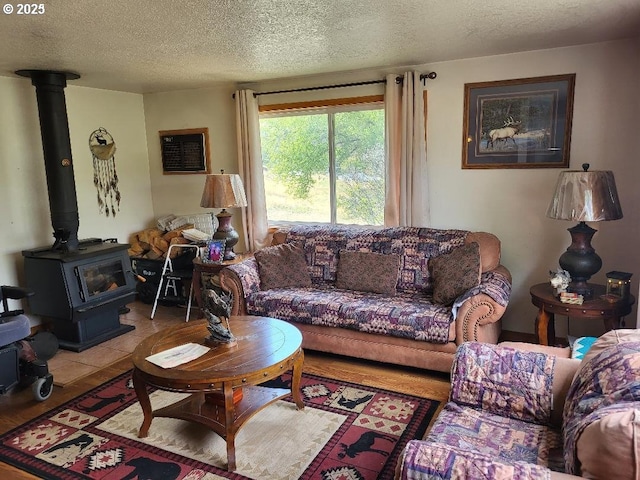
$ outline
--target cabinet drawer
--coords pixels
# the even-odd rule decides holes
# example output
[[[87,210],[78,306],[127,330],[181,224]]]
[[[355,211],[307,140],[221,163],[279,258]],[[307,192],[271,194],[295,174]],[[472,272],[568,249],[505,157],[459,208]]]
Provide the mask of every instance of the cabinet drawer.
[[[592,309],[584,308],[580,305],[555,305],[547,303],[544,303],[544,309],[546,312],[568,316],[578,316],[584,318],[602,318],[613,317],[615,316],[615,312],[596,309]]]

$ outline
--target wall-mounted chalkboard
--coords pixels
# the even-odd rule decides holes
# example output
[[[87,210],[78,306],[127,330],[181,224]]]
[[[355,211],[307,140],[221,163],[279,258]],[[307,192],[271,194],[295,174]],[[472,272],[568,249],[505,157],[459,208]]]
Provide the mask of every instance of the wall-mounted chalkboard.
[[[163,170],[164,174],[186,174],[190,173],[205,174],[210,173],[210,162],[208,132],[208,128],[199,128],[197,129],[190,129],[163,131],[159,131],[161,146],[161,151]]]

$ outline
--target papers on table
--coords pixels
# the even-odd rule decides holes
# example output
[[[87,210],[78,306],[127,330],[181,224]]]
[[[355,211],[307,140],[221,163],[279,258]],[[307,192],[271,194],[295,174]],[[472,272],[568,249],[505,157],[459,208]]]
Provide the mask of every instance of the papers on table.
[[[207,353],[210,349],[205,346],[193,343],[188,343],[146,357],[146,360],[162,368],[171,368],[191,361]]]

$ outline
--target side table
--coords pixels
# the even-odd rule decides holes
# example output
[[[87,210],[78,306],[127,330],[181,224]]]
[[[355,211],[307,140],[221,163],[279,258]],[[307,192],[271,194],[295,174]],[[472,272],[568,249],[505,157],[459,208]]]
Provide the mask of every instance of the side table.
[[[202,278],[202,274],[213,275],[217,275],[224,267],[239,263],[247,258],[251,257],[252,253],[243,253],[241,254],[237,254],[235,259],[224,261],[218,264],[201,262],[203,261],[199,258],[194,258],[193,263],[193,268],[192,283],[193,291],[198,307],[202,310],[202,289],[203,285]]]
[[[555,314],[565,315],[570,318],[576,318],[581,320],[602,319],[607,331],[620,328],[621,324],[621,318],[629,314],[636,298],[631,294],[627,299],[612,303],[599,297],[607,292],[605,285],[589,284],[589,286],[594,288],[594,294],[592,299],[584,301],[582,305],[562,303],[556,295],[554,289],[549,282],[533,285],[530,290],[532,302],[539,309],[535,322],[535,330],[539,343],[543,345],[555,345]]]

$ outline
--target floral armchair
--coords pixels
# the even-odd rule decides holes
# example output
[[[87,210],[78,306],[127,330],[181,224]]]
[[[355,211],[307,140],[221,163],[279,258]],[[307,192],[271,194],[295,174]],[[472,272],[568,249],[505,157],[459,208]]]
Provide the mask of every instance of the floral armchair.
[[[566,350],[551,347],[494,345],[472,342],[461,345],[453,362],[450,398],[425,439],[409,441],[399,465],[397,477],[406,480],[451,479],[558,479],[582,477],[596,479],[638,479],[640,475],[640,330],[613,330],[599,338],[582,361],[566,358]]]

